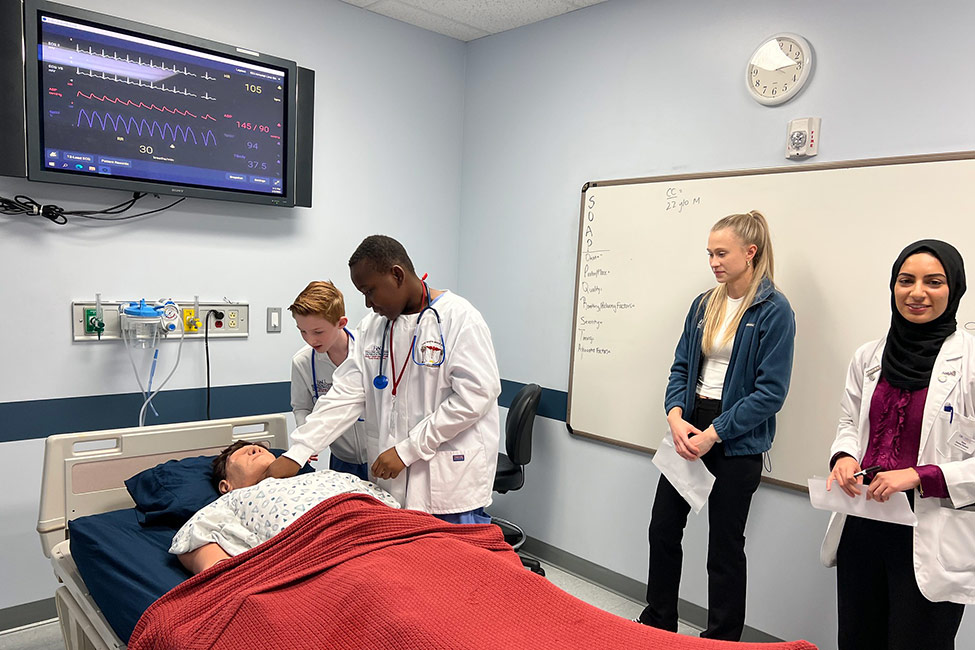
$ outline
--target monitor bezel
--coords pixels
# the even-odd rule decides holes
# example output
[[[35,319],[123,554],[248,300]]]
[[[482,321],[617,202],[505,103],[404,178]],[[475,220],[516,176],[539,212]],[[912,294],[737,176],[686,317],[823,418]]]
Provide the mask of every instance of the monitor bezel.
[[[43,0],[24,0],[24,10],[27,144],[27,178],[34,181],[141,192],[164,196],[201,198],[287,207],[296,205],[297,96],[298,67],[296,62],[258,52],[254,50],[226,44],[134,21]],[[104,175],[77,175],[48,171],[44,166],[41,117],[42,109],[38,53],[41,13],[126,32],[131,35],[160,40],[178,46],[254,64],[286,70],[285,152],[283,161],[285,166],[285,192],[279,195],[263,194],[225,188],[212,188],[161,181],[121,178]]]

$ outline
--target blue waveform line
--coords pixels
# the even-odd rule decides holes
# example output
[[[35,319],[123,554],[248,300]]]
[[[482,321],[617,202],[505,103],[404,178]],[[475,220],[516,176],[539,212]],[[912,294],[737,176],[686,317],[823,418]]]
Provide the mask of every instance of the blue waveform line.
[[[167,122],[161,124],[154,119],[151,123],[143,117],[140,121],[134,117],[115,116],[107,112],[101,114],[97,111],[88,112],[84,109],[80,109],[76,126],[81,126],[83,120],[86,120],[89,127],[93,129],[96,122],[100,125],[101,130],[105,131],[110,125],[117,134],[121,128],[129,135],[134,128],[140,136],[148,129],[148,135],[153,136],[158,130],[158,136],[164,140],[170,137],[174,143],[180,136],[185,144],[191,137],[194,144],[199,144],[196,132],[190,127],[184,127],[178,124],[174,127]],[[204,146],[208,146],[211,139],[215,145],[217,140],[211,129],[202,135]]]

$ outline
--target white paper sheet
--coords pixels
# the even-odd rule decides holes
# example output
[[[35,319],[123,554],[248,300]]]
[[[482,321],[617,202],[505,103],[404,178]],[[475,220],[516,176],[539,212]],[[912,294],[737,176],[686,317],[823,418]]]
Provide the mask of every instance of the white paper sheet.
[[[808,479],[809,495],[812,506],[818,509],[848,514],[865,518],[892,523],[913,526],[917,526],[917,519],[909,504],[906,494],[902,492],[896,493],[886,503],[866,499],[867,486],[861,486],[861,495],[851,498],[834,483],[830,492],[826,490],[826,478],[814,477]]]
[[[709,472],[701,460],[689,461],[681,457],[676,451],[671,434],[668,432],[664,437],[655,454],[652,462],[668,480],[671,484],[688,503],[697,515],[705,504],[715,481],[715,477]]]

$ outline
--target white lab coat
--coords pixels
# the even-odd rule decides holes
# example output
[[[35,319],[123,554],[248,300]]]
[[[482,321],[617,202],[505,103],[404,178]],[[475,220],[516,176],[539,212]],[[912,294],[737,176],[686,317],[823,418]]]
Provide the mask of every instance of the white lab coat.
[[[914,503],[918,524],[914,530],[913,559],[915,575],[921,592],[928,600],[975,604],[975,512],[955,509],[975,504],[975,455],[956,446],[955,442],[960,438],[970,450],[975,448],[975,338],[959,329],[945,340],[935,362],[923,411],[918,465],[935,464],[943,471],[950,499],[923,498],[916,492]],[[849,369],[837,435],[830,453],[846,452],[858,460],[862,458],[868,444],[870,403],[879,379],[885,339],[865,344],[855,353]],[[834,513],[830,520],[820,557],[826,566],[835,566],[837,551],[846,515]],[[944,411],[948,405],[954,412]]]
[[[319,399],[325,395],[332,386],[334,373],[337,367],[325,353],[316,353],[309,345],[305,345],[293,356],[291,379],[291,403],[297,427],[303,425],[315,406],[316,401],[314,383],[317,378]],[[341,435],[329,445],[330,453],[348,464],[361,464],[367,461],[365,422],[355,422]],[[349,336],[349,355],[353,355],[357,333],[345,329]],[[312,371],[312,353],[315,358],[315,372]]]
[[[419,314],[401,315],[393,325],[393,356],[387,332],[382,373],[390,380],[384,390],[377,390],[372,383],[380,371],[380,353],[386,319],[370,312],[357,327],[360,334],[355,350],[335,373],[331,389],[318,403],[304,425],[292,432],[292,446],[285,455],[301,465],[313,454],[325,448],[364,412],[366,418],[368,463],[393,446],[407,467],[395,480],[374,480],[407,508],[438,514],[463,512],[490,505],[500,438],[498,402],[501,386],[491,335],[480,313],[466,300],[448,291],[432,303],[440,315],[446,347],[443,364],[437,367],[419,366],[408,358]],[[430,352],[430,346],[439,346],[440,337],[435,316],[429,310],[424,314],[417,340],[418,350]],[[406,362],[395,399],[392,394],[394,378],[399,376]]]

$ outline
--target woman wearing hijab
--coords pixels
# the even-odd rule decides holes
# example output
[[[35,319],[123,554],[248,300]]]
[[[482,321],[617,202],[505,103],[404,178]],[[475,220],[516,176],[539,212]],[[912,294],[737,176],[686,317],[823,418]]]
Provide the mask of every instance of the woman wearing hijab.
[[[975,338],[957,327],[956,312],[967,287],[962,257],[952,245],[938,240],[921,240],[904,248],[893,265],[890,283],[892,316],[888,336],[858,348],[850,365],[837,435],[831,450],[831,472],[826,489],[835,484],[851,497],[867,491],[867,498],[883,502],[897,492],[906,491],[918,520],[917,528],[838,514],[832,516],[823,546],[823,563],[837,567],[839,650],[908,649],[952,649],[965,604],[975,602],[975,513],[956,509],[975,503]]]

